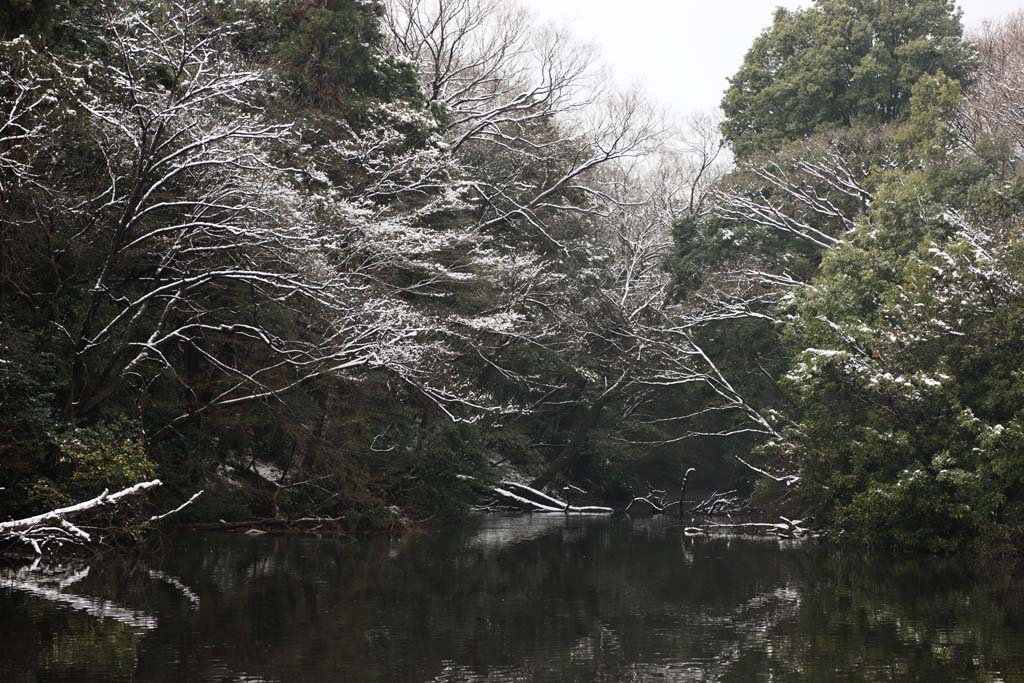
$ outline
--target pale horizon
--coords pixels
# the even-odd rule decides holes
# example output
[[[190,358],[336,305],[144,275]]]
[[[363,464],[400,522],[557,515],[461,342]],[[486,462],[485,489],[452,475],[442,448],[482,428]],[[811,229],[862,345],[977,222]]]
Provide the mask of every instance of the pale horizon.
[[[637,86],[656,104],[675,116],[716,110],[727,84],[726,79],[736,71],[753,39],[770,24],[776,7],[783,6],[792,9],[810,5],[809,0],[725,0],[721,2],[706,2],[702,0],[634,0],[624,12],[622,4],[601,0],[522,0],[522,4],[541,21],[548,21],[567,26],[579,40],[595,45],[600,51],[602,59],[622,87]],[[962,0],[956,4],[963,10],[963,24],[969,30],[987,20],[997,19],[1024,6],[1019,0]]]

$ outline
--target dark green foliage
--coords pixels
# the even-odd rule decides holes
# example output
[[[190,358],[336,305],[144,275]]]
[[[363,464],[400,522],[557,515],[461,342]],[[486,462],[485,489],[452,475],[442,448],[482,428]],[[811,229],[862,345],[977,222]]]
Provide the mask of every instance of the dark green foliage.
[[[1020,220],[1024,212],[1020,152],[1004,140],[979,134],[965,140],[962,113],[974,64],[973,49],[962,40],[958,13],[951,2],[819,1],[807,10],[777,12],[773,26],[756,40],[722,103],[728,117],[723,127],[741,162],[720,184],[713,210],[698,222],[677,225],[675,268],[683,297],[694,298],[719,284],[721,268],[785,275],[786,290],[778,289],[764,312],[779,321],[780,341],[726,322],[734,338],[778,361],[763,374],[779,381],[785,395],[762,393],[744,383],[744,395],[772,412],[780,433],[756,452],[768,470],[799,472],[801,480],[790,489],[771,482],[758,485],[754,501],[808,518],[833,539],[888,549],[948,552],[980,547],[996,552],[1021,550],[1024,497],[1022,441],[1024,340]],[[722,342],[707,346],[735,372],[744,365]]]
[[[974,50],[963,41],[959,13],[952,0],[817,0],[811,8],[792,11],[778,9],[772,26],[754,41],[739,71],[732,78],[721,104],[726,117],[722,129],[738,157],[746,158],[819,131],[849,126],[882,124],[909,118],[911,89],[922,75],[942,72],[954,79],[968,79],[975,62]]]
[[[50,49],[82,49],[86,40],[91,36],[96,19],[108,10],[106,0],[0,0],[0,40],[7,40],[23,35]]]
[[[37,35],[48,33],[53,29],[56,13],[67,3],[62,3],[57,0],[1,0],[0,5],[0,38],[10,38],[23,34]]]
[[[73,337],[87,338],[116,317],[115,309],[167,275],[161,242],[130,246],[120,227],[126,204],[95,201],[113,173],[143,185],[154,180],[134,149],[98,132],[78,100],[95,103],[98,89],[115,110],[129,85],[110,76],[121,64],[110,23],[133,10],[159,28],[177,6],[158,3],[74,3],[7,3],[0,14],[0,38],[26,37],[4,44],[0,59],[12,80],[0,81],[0,100],[9,103],[19,96],[18,78],[34,85],[43,99],[15,123],[32,134],[31,155],[0,143],[0,148],[0,352],[0,485],[4,486],[0,518],[28,514],[159,475],[165,485],[154,498],[170,508],[201,487],[209,491],[193,513],[201,519],[316,514],[366,515],[387,507],[399,473],[372,471],[374,437],[388,426],[368,416],[396,410],[395,399],[353,379],[350,391],[367,394],[359,424],[337,420],[320,434],[313,427],[331,407],[322,402],[326,383],[313,382],[276,400],[252,402],[239,408],[206,410],[208,403],[230,386],[223,373],[266,364],[277,341],[301,342],[321,336],[322,313],[294,302],[264,298],[256,288],[227,282],[210,289],[203,301],[205,325],[163,344],[164,368],[145,363],[132,373],[123,369],[159,317],[151,311],[132,317],[111,346],[80,354]],[[419,108],[415,69],[383,54],[379,3],[343,1],[326,3],[220,3],[201,7],[185,30],[206,34],[230,27],[231,42],[217,43],[234,67],[261,70],[267,80],[257,87],[288,85],[298,102],[266,89],[255,96],[275,109],[272,116],[308,130],[306,145],[327,145],[333,137],[353,137],[352,126],[390,126],[388,104],[401,99],[408,115],[392,145],[404,151],[426,148],[433,126],[429,113]],[[423,475],[408,503],[416,517],[464,507],[465,495],[438,502],[457,471],[481,469],[480,458],[445,443],[440,474],[423,469],[432,453],[410,452],[401,477],[413,471]],[[136,232],[189,219],[186,203],[220,181],[201,164],[161,187],[162,210],[152,209],[132,227]],[[172,69],[142,65],[133,95],[157,103],[188,81]],[[274,465],[284,472],[305,466],[319,485],[283,490],[253,474],[253,463]],[[185,100],[200,127],[231,111],[231,102],[214,102],[200,112],[194,100]],[[182,133],[168,138],[172,119],[139,133],[155,145],[173,146]],[[275,329],[281,338],[268,342],[233,333],[238,322]],[[364,182],[353,164],[330,168],[337,185],[357,188]],[[239,261],[219,261],[220,265],[260,268],[269,258],[254,243]],[[306,460],[316,440],[347,446]],[[274,151],[300,167],[309,160],[282,146]],[[214,252],[193,262],[200,270],[218,263]],[[189,264],[169,262],[178,277],[188,277]],[[67,66],[66,60],[87,62],[90,68]],[[287,368],[271,379],[287,381]],[[220,196],[228,203],[237,186]],[[339,234],[347,226],[337,217]]]
[[[999,155],[954,157],[931,169],[893,176],[876,194],[876,207],[845,244],[827,253],[818,279],[796,298],[788,331],[790,345],[801,350],[785,380],[800,408],[800,421],[768,450],[796,458],[802,465],[801,495],[818,522],[835,536],[870,545],[942,552],[977,546],[1000,548],[1018,544],[1024,491],[1021,420],[1024,415],[1024,385],[1019,370],[1024,360],[1024,304],[1018,283],[1024,274],[1015,231],[1006,229],[1007,221],[1023,212],[1018,176],[1007,176]]]
[[[382,36],[379,22],[383,9],[378,1],[341,0],[313,3],[296,0],[276,0],[269,3],[233,3],[215,8],[219,21],[243,20],[247,28],[234,38],[242,52],[256,59],[275,63],[281,76],[291,85],[301,107],[314,107],[357,119],[367,107],[397,99],[416,101],[420,98],[414,66],[400,62],[382,52]]]

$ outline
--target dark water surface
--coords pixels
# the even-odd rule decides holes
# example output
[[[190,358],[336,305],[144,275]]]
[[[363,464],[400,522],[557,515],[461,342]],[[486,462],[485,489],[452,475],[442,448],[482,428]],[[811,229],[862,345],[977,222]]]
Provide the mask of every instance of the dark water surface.
[[[218,681],[352,682],[565,681],[1008,681],[1024,681],[1024,592],[1009,567],[937,560],[871,560],[847,553],[761,541],[684,538],[669,521],[575,519],[553,516],[478,519],[461,527],[400,540],[351,543],[295,537],[214,534],[185,536],[159,560],[113,561],[55,571],[0,570],[0,681]]]

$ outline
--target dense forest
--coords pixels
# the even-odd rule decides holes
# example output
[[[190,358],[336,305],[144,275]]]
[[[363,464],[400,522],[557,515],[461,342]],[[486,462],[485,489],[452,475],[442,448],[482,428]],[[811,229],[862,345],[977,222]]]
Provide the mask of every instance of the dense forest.
[[[719,112],[672,122],[634,90],[616,90],[592,48],[501,0],[281,0],[207,3],[190,0],[0,1],[0,506],[0,520],[30,515],[158,477],[149,505],[166,511],[203,489],[181,520],[331,519],[351,529],[378,529],[460,514],[502,479],[573,491],[619,507],[695,467],[705,489],[732,489],[768,515],[795,514],[827,538],[874,547],[945,552],[981,548],[1007,553],[1024,548],[1024,13],[966,35],[953,0],[816,0],[807,10],[778,10],[729,83]]]

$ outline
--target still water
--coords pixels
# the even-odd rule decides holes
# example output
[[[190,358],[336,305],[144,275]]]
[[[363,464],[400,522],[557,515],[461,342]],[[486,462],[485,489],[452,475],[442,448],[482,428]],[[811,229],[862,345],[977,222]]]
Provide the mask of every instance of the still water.
[[[1011,567],[929,559],[912,561],[864,557],[820,548],[751,540],[685,538],[669,520],[575,519],[553,516],[479,518],[460,527],[402,539],[350,543],[302,537],[190,534],[155,558],[33,570],[0,569],[0,681],[130,681],[435,682],[504,681],[928,681],[1024,681],[1024,592]]]

